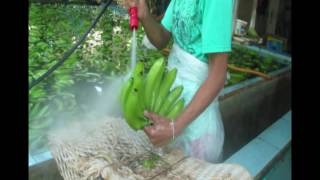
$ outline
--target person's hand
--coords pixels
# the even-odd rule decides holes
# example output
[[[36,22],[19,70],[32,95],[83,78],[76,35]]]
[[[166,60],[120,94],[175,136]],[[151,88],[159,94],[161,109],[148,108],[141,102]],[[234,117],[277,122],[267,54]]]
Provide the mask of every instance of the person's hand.
[[[167,144],[171,139],[172,139],[173,135],[172,125],[170,124],[170,120],[169,120],[154,113],[149,112],[145,111],[144,115],[148,118],[153,122],[153,124],[144,128],[145,133],[147,134],[150,140],[150,142],[156,146],[159,146]],[[175,136],[177,136],[179,132],[179,131],[178,127],[174,126],[175,130]]]
[[[145,17],[149,15],[149,10],[147,5],[145,1],[146,0],[125,0],[124,6],[125,4],[126,8],[129,8],[135,6],[138,8],[138,16],[139,20],[141,20],[145,19]]]

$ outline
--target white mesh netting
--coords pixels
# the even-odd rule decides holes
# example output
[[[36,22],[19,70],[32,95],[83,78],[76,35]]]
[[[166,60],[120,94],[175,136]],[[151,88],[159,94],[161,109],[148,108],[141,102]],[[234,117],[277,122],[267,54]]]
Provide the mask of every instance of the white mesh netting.
[[[228,164],[212,164],[186,156],[180,150],[174,149],[156,149],[150,144],[146,135],[141,131],[135,132],[120,118],[108,117],[102,120],[79,123],[72,123],[59,129],[53,130],[48,134],[51,152],[57,164],[62,177],[66,180],[104,180],[109,179],[113,180],[132,179],[138,180],[143,179],[168,179],[172,180],[203,179],[253,179],[245,169],[238,165]],[[159,158],[152,169],[147,168],[142,165],[143,160],[149,159],[156,154]]]
[[[72,123],[65,127],[50,132],[48,136],[51,152],[58,165],[59,170],[64,179],[68,180],[97,179],[144,179],[152,177],[159,173],[167,167],[170,166],[161,160],[152,171],[143,167],[140,162],[144,159],[148,159],[154,152],[161,153],[150,144],[146,136],[142,131],[138,132],[133,131],[121,118],[115,118],[109,117],[104,120],[91,122],[77,123]]]

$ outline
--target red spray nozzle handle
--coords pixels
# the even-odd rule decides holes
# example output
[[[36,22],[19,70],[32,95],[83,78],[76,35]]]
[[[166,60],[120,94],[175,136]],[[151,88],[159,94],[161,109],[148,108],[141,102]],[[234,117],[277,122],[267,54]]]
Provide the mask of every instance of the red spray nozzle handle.
[[[129,11],[130,19],[130,30],[132,31],[133,29],[137,29],[138,27],[138,11],[137,7],[130,7],[128,11]]]

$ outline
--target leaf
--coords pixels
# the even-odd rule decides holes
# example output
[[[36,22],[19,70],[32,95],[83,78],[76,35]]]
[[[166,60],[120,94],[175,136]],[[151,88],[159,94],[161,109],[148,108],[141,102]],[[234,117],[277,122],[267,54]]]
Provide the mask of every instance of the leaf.
[[[39,86],[36,86],[32,88],[29,92],[29,96],[33,98],[37,98],[44,97],[46,94],[45,90],[43,89]]]
[[[77,60],[77,56],[76,58],[75,54],[72,55],[64,62],[64,66],[69,66],[74,65],[74,64]]]
[[[58,111],[59,111],[63,110],[64,106],[63,107],[63,102],[58,98],[54,98],[53,101],[56,106]]]
[[[45,50],[48,46],[48,44],[43,42],[38,42],[37,45],[37,47],[43,50]]]
[[[29,103],[29,120],[34,120],[34,118],[38,112],[39,110],[40,103],[36,103],[36,104]]]
[[[86,75],[91,76],[98,77],[96,78],[101,78],[100,74],[89,72],[87,72]]]
[[[47,69],[41,69],[43,70],[39,70],[33,74],[36,76],[34,76],[36,79],[43,75],[46,71],[47,73]]]
[[[30,36],[29,39],[29,43],[35,43],[40,40],[34,36]]]
[[[29,128],[33,129],[34,130],[47,129],[53,122],[54,121],[53,118],[42,118],[37,121],[30,124],[29,123]]]
[[[40,138],[43,134],[44,133],[40,130],[29,129],[29,143],[34,141],[35,139]]]
[[[49,112],[49,106],[45,106],[41,107],[41,108],[39,112],[36,116],[38,118],[43,118],[48,116]]]
[[[55,42],[55,43],[60,46],[61,45],[63,45],[67,42],[65,40],[61,39],[60,39]]]
[[[59,94],[66,97],[75,98],[75,95],[71,93],[67,92],[62,92]]]

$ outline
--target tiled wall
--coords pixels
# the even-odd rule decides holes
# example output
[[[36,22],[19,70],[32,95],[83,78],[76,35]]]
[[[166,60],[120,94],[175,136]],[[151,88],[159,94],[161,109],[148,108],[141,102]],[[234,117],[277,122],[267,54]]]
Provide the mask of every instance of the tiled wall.
[[[278,178],[276,174],[282,174],[282,176],[290,177],[291,172],[282,172],[285,171],[291,171],[291,153],[287,153],[291,148],[291,110],[282,117],[268,128],[251,141],[225,161],[227,163],[236,163],[241,165],[247,169],[251,174],[253,176],[260,180],[263,177],[270,177],[267,179]],[[281,160],[285,158],[282,157],[286,157],[287,162],[286,162],[285,166],[281,167],[280,171],[272,171]]]

